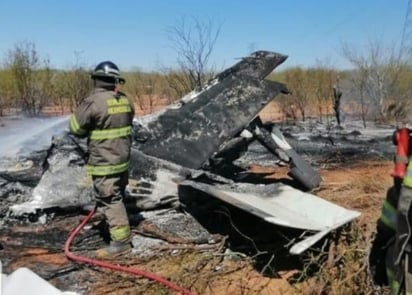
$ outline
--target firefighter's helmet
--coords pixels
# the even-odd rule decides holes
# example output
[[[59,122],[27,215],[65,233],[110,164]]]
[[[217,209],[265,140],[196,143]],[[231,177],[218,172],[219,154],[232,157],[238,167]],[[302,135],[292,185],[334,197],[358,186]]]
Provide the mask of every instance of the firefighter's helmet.
[[[105,80],[112,80],[113,78],[113,82],[117,84],[118,83],[122,84],[126,83],[124,78],[120,76],[120,72],[118,67],[117,66],[117,65],[110,61],[103,61],[97,65],[92,73],[92,79]]]

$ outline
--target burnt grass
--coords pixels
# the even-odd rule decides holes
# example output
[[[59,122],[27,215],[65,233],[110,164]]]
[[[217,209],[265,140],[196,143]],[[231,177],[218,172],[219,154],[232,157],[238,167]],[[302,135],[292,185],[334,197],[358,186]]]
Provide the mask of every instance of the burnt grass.
[[[364,217],[338,231],[332,233],[301,256],[293,256],[289,254],[285,245],[300,233],[266,223],[253,215],[218,201],[211,202],[200,195],[195,203],[187,204],[185,210],[191,214],[211,233],[219,235],[222,239],[210,249],[204,250],[198,245],[173,243],[159,250],[155,254],[144,257],[134,256],[120,257],[114,262],[135,267],[160,274],[174,282],[199,294],[270,294],[277,284],[282,285],[285,279],[290,286],[289,294],[313,294],[308,291],[320,286],[326,291],[352,274],[345,274],[345,268],[352,272],[357,263],[361,269],[365,260],[359,250],[366,256],[369,239],[374,228],[369,219],[365,222]],[[85,214],[61,211],[56,213],[39,212],[40,217],[47,215],[46,223],[42,224],[35,217],[17,220],[11,219],[3,226],[0,241],[0,257],[5,273],[10,273],[19,267],[28,267],[61,290],[74,290],[85,294],[168,294],[167,290],[143,278],[136,278],[69,261],[64,256],[63,245],[72,229]],[[93,257],[93,250],[104,245],[99,227],[91,227],[76,238],[71,249],[75,253]],[[343,206],[356,209],[373,216],[372,220],[376,220],[381,202],[376,200],[371,204],[365,204],[363,208],[356,208],[350,201],[357,202],[351,193],[359,195],[357,188],[347,188],[336,186],[321,187],[319,195],[330,194],[334,190],[346,192],[345,200],[332,200]],[[256,289],[257,283],[233,283],[239,281],[238,275],[246,277],[251,273],[257,273],[260,280],[268,279],[266,288],[262,286]],[[336,170],[348,169],[347,165],[335,164],[326,169],[328,178]],[[365,268],[361,282],[366,290],[372,290],[367,283],[367,272]],[[363,166],[364,161],[351,162],[354,170]],[[375,199],[383,199],[384,191],[376,193]],[[357,294],[349,289],[341,289],[347,292],[339,294]],[[359,254],[355,257],[344,257],[350,252]],[[230,287],[235,291],[228,293],[222,291]],[[135,234],[142,234],[138,229],[134,227]],[[354,282],[352,278],[346,284]],[[326,269],[329,276],[324,275]],[[335,272],[335,277],[330,277]]]
[[[292,240],[310,233],[279,227],[265,222],[253,215],[217,200],[211,201],[206,195],[198,194],[194,201],[187,202],[181,210],[189,213],[207,230],[218,237],[215,243],[206,248],[194,243],[188,244],[170,243],[145,256],[134,255],[117,258],[115,263],[128,265],[156,273],[198,294],[276,294],[281,291],[290,294],[364,294],[377,292],[370,283],[365,263],[368,249],[386,190],[391,183],[388,171],[393,154],[393,145],[388,137],[366,140],[358,140],[356,135],[350,134],[339,135],[331,134],[316,135],[308,141],[299,140],[293,133],[283,130],[289,143],[315,167],[321,172],[323,183],[319,189],[313,193],[348,208],[361,211],[362,216],[352,224],[332,233],[301,256],[289,255],[287,246]],[[25,201],[33,188],[33,182],[21,182],[0,178],[0,229],[0,259],[3,265],[3,272],[10,273],[20,267],[28,267],[61,290],[70,290],[86,294],[168,294],[172,292],[144,278],[125,275],[70,261],[65,258],[63,246],[71,230],[85,216],[85,212],[54,210],[43,211],[17,218],[8,215],[8,206]],[[95,223],[79,234],[71,249],[74,253],[92,256],[94,250],[104,245],[101,228]],[[288,177],[276,171],[285,167],[268,164],[273,162],[273,155],[267,155],[259,145],[252,145],[249,150],[238,162],[243,167],[249,162],[272,168],[273,173],[265,176],[265,182]],[[374,192],[369,192],[367,181],[374,178],[381,184]],[[136,223],[132,226],[134,234],[144,234]],[[251,173],[251,179],[258,179],[263,176]],[[369,180],[361,178],[369,173],[373,174]]]

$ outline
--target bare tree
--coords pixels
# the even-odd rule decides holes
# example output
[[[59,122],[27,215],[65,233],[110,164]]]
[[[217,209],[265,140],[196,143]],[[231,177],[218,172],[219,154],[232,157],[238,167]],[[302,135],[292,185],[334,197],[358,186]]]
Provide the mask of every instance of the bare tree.
[[[368,73],[367,68],[361,67],[356,70],[349,73],[348,78],[349,83],[351,83],[353,87],[349,91],[349,96],[355,98],[355,103],[356,105],[352,107],[352,111],[356,111],[359,105],[360,110],[360,114],[364,129],[366,126],[367,116],[369,112],[369,105],[367,97],[367,93],[366,89],[367,85],[367,79]]]
[[[0,73],[0,116],[3,116],[6,112],[6,110],[9,110],[15,106],[16,89],[14,84],[13,74],[10,69],[2,69]]]
[[[295,104],[297,98],[292,95],[290,95],[280,94],[278,102],[279,102],[279,106],[282,114],[282,121],[290,122],[288,121],[291,120],[292,122],[296,122],[298,118],[298,111]]]
[[[170,69],[166,69],[165,72],[165,77],[171,90],[171,100],[172,102],[177,99],[180,98],[194,89],[190,87],[190,84],[189,77],[184,71],[180,70]]]
[[[351,48],[346,43],[342,47],[342,51],[345,58],[355,67],[357,79],[352,78],[353,85],[357,90],[361,99],[360,103],[368,105],[368,109],[373,112],[375,119],[383,120],[387,120],[399,113],[392,110],[406,109],[411,92],[410,89],[402,89],[400,83],[402,78],[409,69],[406,65],[406,61],[402,59],[402,55],[393,47],[390,49],[384,48],[382,44],[377,41],[371,41],[366,52],[362,54]],[[362,107],[363,110],[367,108]]]
[[[164,87],[165,81],[165,77],[157,72],[147,73],[142,72],[139,70],[135,70],[132,72],[130,72],[125,75],[128,82],[125,85],[125,91],[132,97],[138,108],[144,114],[153,112],[156,104],[167,95],[167,87]]]
[[[52,72],[47,59],[42,61],[36,50],[34,43],[26,41],[15,45],[13,49],[8,52],[6,64],[12,71],[18,94],[18,103],[24,112],[29,115],[38,115],[50,99],[50,92],[48,88],[51,86]]]
[[[55,104],[59,105],[62,113],[67,112],[67,107],[71,113],[82,101],[85,98],[89,95],[93,87],[91,78],[90,73],[87,66],[81,61],[80,52],[75,52],[75,60],[74,64],[70,66],[67,70],[61,71],[58,76],[55,80]]]
[[[179,97],[197,88],[201,89],[206,81],[210,79],[213,74],[213,70],[209,67],[208,63],[221,29],[220,25],[216,27],[214,23],[210,20],[203,22],[193,17],[189,22],[183,17],[177,24],[168,28],[167,32],[173,47],[177,54],[177,60],[179,67],[178,71],[172,70],[168,70],[168,77],[171,86]]]
[[[66,85],[67,97],[70,98],[70,110],[73,111],[82,101],[85,98],[90,94],[92,87],[90,72],[85,65],[81,61],[80,52],[75,52],[75,63],[72,67],[70,71],[66,72],[66,79],[67,83]]]
[[[330,109],[332,105],[333,97],[333,83],[336,79],[336,71],[327,66],[319,64],[318,68],[313,69],[309,70],[312,82],[311,90],[313,94],[313,99],[315,103],[320,121],[322,122],[324,115],[329,121],[328,116],[330,113]]]
[[[295,68],[286,71],[285,76],[285,80],[289,90],[291,91],[291,102],[290,107],[285,106],[285,111],[288,111],[290,113],[296,109],[298,110],[300,114],[303,121],[305,121],[306,117],[306,112],[309,101],[309,95],[310,97],[309,88],[309,81],[306,72],[301,68]],[[292,117],[297,115],[293,114]]]
[[[130,72],[125,75],[127,82],[124,86],[125,90],[129,95],[140,110],[144,113],[146,108],[143,98],[144,92],[144,87],[143,89],[144,81],[143,83],[144,78],[143,77],[144,73],[143,73],[138,69],[136,69],[132,72]]]

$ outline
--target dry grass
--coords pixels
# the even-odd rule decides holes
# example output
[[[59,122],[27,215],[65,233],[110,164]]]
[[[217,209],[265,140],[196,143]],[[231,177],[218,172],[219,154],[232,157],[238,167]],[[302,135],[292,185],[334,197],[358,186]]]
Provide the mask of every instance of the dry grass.
[[[389,173],[394,165],[390,162],[366,162],[357,164],[349,168],[337,170],[327,170],[322,172],[325,183],[317,194],[342,206],[360,211],[362,215],[339,235],[337,243],[331,243],[329,250],[308,257],[304,270],[300,273],[305,282],[298,285],[300,294],[331,294],[336,295],[359,294],[389,294],[389,290],[376,287],[371,282],[368,266],[368,255],[376,225],[376,221],[380,215],[381,207],[386,194],[386,190],[393,184]]]
[[[371,246],[371,241],[387,190],[393,184],[390,175],[393,164],[389,161],[386,162],[371,162],[355,163],[350,167],[320,171],[325,182],[316,194],[344,207],[360,211],[362,215],[353,223],[330,237],[330,244],[322,250],[306,255],[303,269],[282,272],[278,278],[264,276],[253,267],[254,262],[252,258],[229,262],[221,259],[211,258],[203,265],[202,269],[196,269],[198,278],[188,285],[187,277],[183,284],[190,286],[199,294],[331,294],[336,295],[359,294],[389,294],[387,289],[379,289],[371,284],[368,266],[368,252]],[[225,270],[216,272],[219,267]]]
[[[254,257],[231,259],[218,248],[214,251],[203,252],[194,250],[172,251],[164,251],[155,259],[151,259],[145,262],[141,261],[132,265],[154,272],[167,278],[179,285],[189,289],[196,294],[212,295],[217,294],[242,295],[303,294],[307,295],[324,294],[340,295],[357,294],[389,294],[387,289],[379,289],[371,284],[367,259],[372,237],[385,195],[392,182],[390,175],[393,163],[389,162],[374,162],[354,163],[352,167],[328,169],[321,170],[323,185],[315,194],[347,208],[358,210],[363,214],[349,226],[329,238],[330,243],[322,249],[314,251],[306,255],[302,268],[277,272],[277,276],[266,276],[255,267]],[[117,294],[174,294],[174,293],[150,281],[141,279],[134,281],[126,277],[121,278],[100,274],[99,285],[95,283],[91,294],[113,294],[115,289]]]
[[[250,256],[246,257],[230,255],[223,252],[224,247],[217,245],[214,249],[203,250],[192,248],[174,248],[159,250],[156,256],[146,259],[135,257],[128,257],[114,263],[124,264],[158,274],[181,286],[189,289],[196,294],[209,295],[219,294],[248,295],[297,294],[331,294],[335,295],[358,294],[385,294],[385,291],[375,289],[370,283],[367,264],[367,258],[371,240],[386,192],[392,183],[390,175],[393,163],[388,162],[372,162],[354,163],[349,167],[336,167],[332,169],[321,168],[323,184],[315,194],[344,207],[360,211],[362,215],[348,227],[335,235],[329,237],[330,243],[323,248],[309,253],[303,259],[303,267],[294,265],[287,268],[279,268],[280,256],[265,256],[268,262],[263,261],[264,268],[256,268],[256,259],[264,257]],[[130,276],[81,265],[76,271],[75,280],[77,285],[85,289],[85,294],[175,294],[164,287],[143,278]],[[16,248],[15,261],[27,264],[33,260],[30,255],[44,258],[42,268],[53,262],[61,262],[41,252],[32,251],[25,256],[18,252],[18,247],[6,248],[11,251]],[[58,226],[71,229],[74,220],[65,217]],[[13,241],[18,242],[29,235],[15,235],[20,231],[15,228]],[[52,283],[59,285],[56,278]],[[260,171],[257,167],[253,167],[255,171]],[[276,178],[281,172],[276,171]]]

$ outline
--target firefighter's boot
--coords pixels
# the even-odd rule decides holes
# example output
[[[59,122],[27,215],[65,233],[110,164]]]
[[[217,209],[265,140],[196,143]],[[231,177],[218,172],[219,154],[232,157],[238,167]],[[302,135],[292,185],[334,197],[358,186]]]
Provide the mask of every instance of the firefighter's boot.
[[[111,259],[127,253],[132,250],[131,241],[131,237],[130,228],[127,224],[127,226],[123,226],[117,227],[110,229],[111,241],[108,247],[103,248],[96,251],[95,255],[97,259]]]

